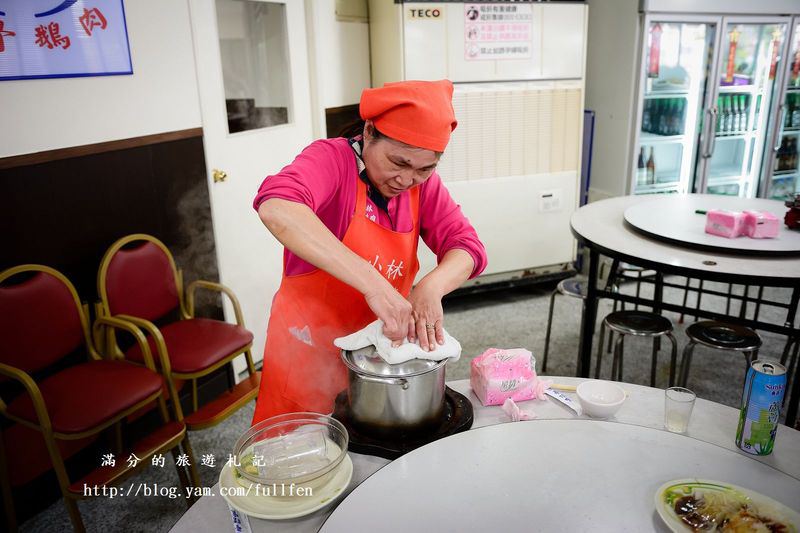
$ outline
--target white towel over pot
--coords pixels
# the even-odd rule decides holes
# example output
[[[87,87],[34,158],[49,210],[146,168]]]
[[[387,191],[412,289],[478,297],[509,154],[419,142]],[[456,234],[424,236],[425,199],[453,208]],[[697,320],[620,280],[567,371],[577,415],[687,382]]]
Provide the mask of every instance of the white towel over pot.
[[[461,352],[461,344],[444,330],[444,344],[434,343],[435,349],[427,352],[422,349],[417,342],[409,342],[406,338],[400,346],[392,348],[392,341],[382,333],[384,323],[380,320],[376,320],[364,328],[347,336],[335,339],[334,344],[341,349],[353,351],[370,346],[375,346],[378,354],[389,364],[398,364],[413,359],[425,359],[439,361],[450,357],[455,361],[459,359]]]

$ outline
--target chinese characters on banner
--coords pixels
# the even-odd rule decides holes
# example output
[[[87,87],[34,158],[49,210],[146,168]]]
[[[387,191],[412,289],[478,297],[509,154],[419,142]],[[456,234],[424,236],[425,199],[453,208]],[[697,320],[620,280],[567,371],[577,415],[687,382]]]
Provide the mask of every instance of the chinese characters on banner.
[[[474,60],[523,59],[532,57],[532,39],[533,9],[532,5],[498,4],[464,4],[464,18],[465,60]]]
[[[19,0],[5,0],[0,3],[0,80],[105,75],[132,74],[132,67],[122,0]]]

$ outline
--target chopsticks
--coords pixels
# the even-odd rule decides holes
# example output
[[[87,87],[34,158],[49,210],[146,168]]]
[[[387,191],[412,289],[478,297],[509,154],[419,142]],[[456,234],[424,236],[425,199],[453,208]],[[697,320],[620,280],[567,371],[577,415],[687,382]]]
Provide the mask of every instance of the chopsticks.
[[[576,391],[576,386],[567,385],[561,384],[553,384],[549,387],[556,390],[572,392]]]

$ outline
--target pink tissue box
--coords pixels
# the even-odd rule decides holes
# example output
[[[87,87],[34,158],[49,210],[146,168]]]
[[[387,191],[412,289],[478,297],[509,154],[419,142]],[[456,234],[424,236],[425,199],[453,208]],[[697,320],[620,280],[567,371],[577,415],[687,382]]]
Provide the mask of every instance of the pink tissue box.
[[[744,213],[731,211],[719,210],[711,210],[707,212],[705,232],[714,235],[730,238],[735,238],[743,234],[745,217]]]
[[[774,238],[778,236],[780,225],[780,219],[773,214],[768,212],[748,211],[744,211],[744,234],[752,238]]]
[[[523,349],[516,349],[504,350],[492,348],[472,360],[471,365],[470,383],[473,391],[484,406],[495,405],[502,405],[508,397],[516,402],[534,399],[534,384],[536,380],[535,365],[531,352]]]

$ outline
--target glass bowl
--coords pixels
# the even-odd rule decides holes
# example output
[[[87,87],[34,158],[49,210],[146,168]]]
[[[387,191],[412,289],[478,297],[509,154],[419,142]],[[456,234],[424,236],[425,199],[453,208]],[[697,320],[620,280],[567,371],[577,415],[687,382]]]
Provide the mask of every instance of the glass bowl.
[[[319,413],[297,412],[270,417],[249,428],[237,441],[234,448],[234,455],[237,459],[234,476],[239,483],[245,486],[255,483],[265,486],[298,485],[310,487],[322,485],[330,478],[347,454],[349,438],[346,428],[336,419]]]

